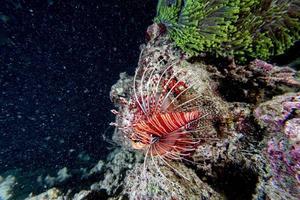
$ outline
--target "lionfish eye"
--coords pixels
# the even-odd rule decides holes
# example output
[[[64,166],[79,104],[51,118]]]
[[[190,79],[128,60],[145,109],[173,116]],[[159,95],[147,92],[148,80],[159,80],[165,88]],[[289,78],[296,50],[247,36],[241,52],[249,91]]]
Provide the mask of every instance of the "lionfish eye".
[[[155,143],[159,141],[160,137],[156,136],[152,136],[151,140],[151,144]]]
[[[140,140],[134,139],[132,139],[132,142],[136,143],[140,143]]]

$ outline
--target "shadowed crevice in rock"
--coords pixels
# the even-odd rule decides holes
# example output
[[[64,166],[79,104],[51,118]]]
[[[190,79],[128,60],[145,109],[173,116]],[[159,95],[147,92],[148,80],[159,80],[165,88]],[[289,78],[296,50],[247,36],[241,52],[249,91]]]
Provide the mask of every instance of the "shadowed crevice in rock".
[[[229,78],[224,78],[226,79],[222,80],[219,86],[218,90],[219,92],[226,101],[231,102],[239,102],[252,103],[256,103],[256,99],[255,97],[259,95],[257,89],[255,92],[255,88],[249,84],[246,83],[236,82]],[[249,95],[255,98],[251,98],[247,95]]]
[[[215,177],[205,177],[210,185],[217,191],[225,195],[226,199],[231,200],[243,199],[244,200],[251,200],[255,192],[256,186],[258,182],[258,175],[252,170],[233,163],[231,163],[224,167],[215,167],[214,172]],[[201,176],[201,172],[198,172],[198,176]]]

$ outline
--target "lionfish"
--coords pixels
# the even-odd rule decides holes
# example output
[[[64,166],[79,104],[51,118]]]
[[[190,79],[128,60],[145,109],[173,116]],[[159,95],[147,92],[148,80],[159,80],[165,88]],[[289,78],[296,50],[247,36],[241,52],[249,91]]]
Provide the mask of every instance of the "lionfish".
[[[167,165],[176,171],[180,175],[187,179],[187,178],[170,165],[169,160],[186,160],[196,148],[199,143],[199,139],[195,138],[194,133],[200,130],[196,123],[207,114],[200,111],[199,107],[193,104],[200,96],[194,95],[197,94],[193,89],[197,81],[193,79],[189,73],[184,69],[174,70],[175,63],[166,66],[164,70],[154,67],[140,67],[136,69],[133,81],[132,95],[129,101],[123,98],[120,99],[124,104],[128,105],[129,111],[133,115],[129,116],[125,116],[115,110],[112,110],[113,113],[119,116],[121,120],[126,121],[125,125],[121,126],[116,123],[110,123],[123,131],[126,137],[130,139],[133,149],[145,150],[144,169],[147,158],[151,157],[154,164],[153,157],[157,157]]]

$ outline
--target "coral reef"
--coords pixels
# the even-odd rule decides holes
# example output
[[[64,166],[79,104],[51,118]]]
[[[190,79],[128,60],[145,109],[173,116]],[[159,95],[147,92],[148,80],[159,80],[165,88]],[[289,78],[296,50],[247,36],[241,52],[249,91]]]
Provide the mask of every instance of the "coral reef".
[[[272,177],[269,182],[271,182],[267,190],[272,199],[279,199],[279,197],[286,199],[300,199],[300,146],[300,93],[289,93],[284,95],[278,96],[269,101],[263,103],[256,108],[255,113],[256,118],[261,125],[267,129],[267,149],[266,153],[270,166]]]
[[[271,164],[269,155],[262,153],[267,152],[266,133],[256,123],[253,118],[253,110],[256,104],[262,102],[255,112],[255,116],[263,116],[267,121],[258,120],[260,125],[266,126],[262,123],[276,123],[277,118],[268,109],[260,110],[267,103],[263,103],[270,97],[285,92],[279,89],[282,85],[292,91],[300,87],[297,77],[297,72],[287,67],[278,67],[257,59],[247,65],[236,65],[234,61],[226,65],[226,63],[220,68],[204,62],[195,62],[187,61],[187,57],[178,50],[171,41],[163,26],[155,23],[147,29],[148,43],[142,47],[138,68],[153,66],[160,68],[167,68],[170,63],[175,63],[173,69],[176,71],[180,70],[191,71],[191,75],[187,79],[177,78],[187,83],[195,77],[196,81],[197,94],[202,94],[196,104],[210,116],[209,121],[204,119],[204,123],[199,125],[204,129],[196,136],[202,137],[189,161],[185,161],[181,163],[171,161],[169,166],[161,161],[149,161],[142,164],[137,164],[125,177],[126,183],[121,194],[127,196],[131,199],[142,198],[172,198],[185,199],[187,194],[195,197],[200,195],[189,190],[190,186],[183,181],[179,183],[177,178],[184,177],[194,180],[194,172],[199,177],[197,190],[205,190],[214,195],[208,198],[251,199],[259,199],[268,197],[272,199],[279,199],[270,191],[276,187],[269,180]],[[130,124],[128,119],[132,118],[137,113],[127,104],[134,93],[132,86],[135,79],[123,73],[120,80],[112,87],[110,96],[117,108],[116,125],[120,127]],[[228,101],[230,97],[220,96],[233,88],[224,82],[231,81],[237,83],[235,92],[241,90],[244,96],[234,96],[235,100]],[[127,149],[131,149],[130,140],[126,139],[121,129],[116,129],[113,138]],[[298,105],[297,98],[291,96],[290,102],[285,105],[288,113],[292,113]],[[230,189],[226,182],[229,182],[237,187],[242,183],[248,184],[248,188],[240,188],[240,193]],[[296,122],[291,121],[286,130],[297,130]],[[172,184],[182,186],[177,192],[172,190]],[[282,194],[288,196],[295,188]],[[294,131],[287,131],[289,135],[295,135]],[[288,156],[295,155],[295,152],[289,152]],[[274,164],[280,168],[280,163]],[[137,79],[143,75],[138,74]],[[279,109],[277,113],[283,113]],[[121,114],[128,117],[120,117]],[[187,171],[192,172],[183,175]],[[277,109],[277,105],[272,108]],[[296,162],[294,157],[292,162]],[[153,189],[153,185],[158,186]]]
[[[293,117],[295,111],[300,109],[300,107],[299,94],[291,93],[287,93],[287,94],[275,97],[270,101],[265,102],[260,104],[255,110],[254,114],[260,125],[267,128],[270,133],[274,133],[282,131],[284,124],[289,122],[289,118]]]
[[[189,169],[181,163],[172,163],[172,165],[186,177],[190,177],[188,181],[172,172],[164,163],[160,163],[157,161],[160,166],[159,170],[167,177],[163,179],[157,170],[154,165],[147,165],[147,173],[143,178],[143,169],[142,164],[136,165],[134,169],[129,172],[124,181],[124,189],[121,194],[123,196],[127,196],[131,199],[195,199],[207,199],[218,200],[225,199],[224,197],[215,191],[207,184],[200,180],[193,170]]]
[[[164,24],[172,40],[185,52],[191,55],[199,55],[199,53],[207,53],[224,56],[235,56],[238,60],[243,61],[248,58],[252,59],[255,58],[266,59],[273,55],[281,54],[295,42],[299,39],[300,26],[299,21],[299,2],[296,0],[287,1],[277,0],[248,0],[244,1],[234,0],[227,0],[223,1],[217,0],[208,1],[198,0],[188,0],[184,1],[178,0],[173,1],[165,0],[159,0],[155,22]]]
[[[177,79],[189,84],[191,82],[195,83],[195,90],[200,98],[193,104],[202,112],[207,113],[208,119],[202,118],[199,123],[200,132],[195,132],[195,137],[200,138],[198,145],[190,160],[198,172],[211,179],[217,178],[217,175],[213,172],[216,167],[224,167],[230,163],[237,164],[244,161],[243,165],[245,169],[252,167],[257,172],[259,169],[253,166],[247,156],[243,154],[241,150],[245,145],[241,140],[243,134],[236,132],[234,126],[231,129],[228,120],[233,119],[232,114],[239,116],[239,123],[244,119],[241,112],[248,116],[250,112],[248,107],[237,104],[234,105],[237,107],[231,114],[228,107],[234,106],[224,101],[217,93],[216,88],[219,86],[210,78],[211,74],[206,71],[207,66],[202,63],[197,63],[193,64],[186,61],[184,55],[179,52],[170,41],[160,25],[154,24],[148,28],[148,37],[149,41],[146,45],[141,47],[142,51],[139,62],[139,68],[154,66],[157,68],[167,68],[168,63],[176,63],[171,67],[176,71],[183,70],[191,74],[187,78],[178,76]],[[140,164],[130,171],[126,177],[124,182],[131,183],[124,186],[123,195],[128,195],[130,199],[143,198],[141,199],[153,198],[173,198],[184,199],[188,196],[192,196],[196,197],[201,195],[190,190],[191,186],[181,179],[184,177],[188,179],[195,179],[195,172],[180,163],[173,162],[165,163],[161,160],[151,162],[150,157],[148,161],[145,161],[144,165]],[[118,109],[117,113],[116,126],[121,127],[127,125],[130,118],[136,114],[134,110],[130,108],[130,99],[134,93],[132,87],[134,79],[131,77],[122,73],[121,79],[112,87],[111,94],[111,98]],[[213,196],[205,196],[205,192],[201,192],[204,196],[202,197],[221,199],[223,195],[217,192],[197,177],[197,183],[195,191],[201,191],[205,190]],[[121,129],[116,129],[113,138],[123,146],[127,148],[131,148],[130,140],[124,138],[124,134]],[[173,191],[173,184],[181,186],[181,190]],[[261,160],[258,155],[250,155],[251,159]],[[147,187],[150,185],[156,185],[156,190]],[[243,125],[239,125],[239,129],[244,130]],[[144,171],[147,171],[146,175],[141,175]],[[173,194],[171,197],[167,194]],[[196,77],[195,81],[192,77]],[[119,117],[123,115],[127,117]],[[248,149],[252,147],[244,147]],[[260,162],[255,162],[259,165]]]
[[[94,183],[90,186],[91,190],[97,191],[104,190],[107,195],[111,196],[117,193],[120,189],[123,183],[124,176],[126,173],[126,171],[133,168],[134,164],[140,162],[142,159],[141,155],[131,152],[120,149],[116,149],[115,151],[110,154],[111,155],[108,159],[108,161],[105,165],[101,170],[100,172],[104,173],[104,178],[98,182]]]
[[[98,193],[91,190],[81,190],[78,194],[77,192],[74,196],[69,194],[70,193],[64,194],[63,192],[56,188],[52,188],[36,196],[33,196],[32,194],[27,198],[24,200],[72,200],[91,200],[100,199],[104,198],[98,195],[100,194],[96,194]]]
[[[276,94],[280,94],[287,91],[295,91],[300,88],[299,81],[299,73],[295,70],[291,68],[287,67],[281,67],[273,65],[261,60],[255,59],[255,60],[246,65],[238,65],[233,61],[230,62],[228,66],[224,65],[220,66],[218,71],[215,66],[210,66],[209,70],[213,75],[215,81],[219,82],[220,86],[220,93],[225,97],[227,101],[233,102],[236,101],[240,101],[257,104],[265,99],[273,96]],[[235,87],[235,90],[230,89]]]
[[[273,87],[273,88],[278,86],[278,84],[283,84],[296,87],[300,87],[299,83],[297,80],[297,72],[289,67],[282,67],[274,66],[266,62],[261,60],[256,59],[251,62],[246,66],[230,66],[229,70],[225,72],[224,76],[225,76],[232,81],[239,81],[243,83],[250,83],[254,86],[267,87]]]

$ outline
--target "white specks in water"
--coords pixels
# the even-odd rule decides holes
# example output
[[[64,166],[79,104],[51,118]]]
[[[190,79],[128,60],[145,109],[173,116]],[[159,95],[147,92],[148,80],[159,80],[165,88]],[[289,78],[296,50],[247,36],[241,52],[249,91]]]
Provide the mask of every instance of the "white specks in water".
[[[36,121],[37,119],[34,117],[29,116],[28,119],[32,121]]]
[[[69,151],[70,153],[75,152],[75,149],[69,149]]]
[[[47,137],[43,138],[47,141],[51,140],[51,137],[49,136]]]
[[[46,127],[46,124],[44,122],[40,124],[40,127]]]
[[[83,92],[86,93],[90,92],[89,91],[86,87]]]

